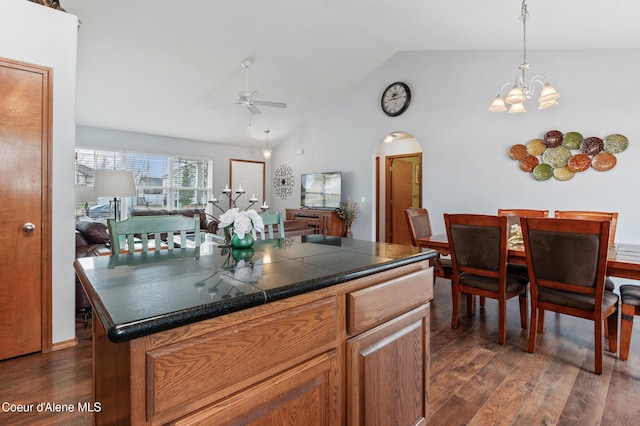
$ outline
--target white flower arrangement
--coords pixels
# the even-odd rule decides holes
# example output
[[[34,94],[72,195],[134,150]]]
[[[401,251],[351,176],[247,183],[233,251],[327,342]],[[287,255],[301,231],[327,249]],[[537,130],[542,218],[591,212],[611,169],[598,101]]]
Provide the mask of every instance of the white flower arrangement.
[[[219,216],[219,228],[232,228],[232,231],[241,239],[245,237],[245,234],[249,234],[255,237],[255,231],[262,233],[264,232],[264,224],[262,219],[258,213],[254,210],[240,210],[237,208],[233,208]]]

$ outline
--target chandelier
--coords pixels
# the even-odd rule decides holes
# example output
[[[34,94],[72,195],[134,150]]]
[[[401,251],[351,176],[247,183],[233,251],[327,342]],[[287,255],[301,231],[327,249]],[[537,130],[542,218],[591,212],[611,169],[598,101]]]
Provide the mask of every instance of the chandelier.
[[[510,104],[509,113],[526,112],[524,103],[534,96],[534,83],[540,84],[542,88],[538,102],[538,109],[544,109],[559,105],[557,99],[561,96],[547,81],[543,74],[536,74],[529,81],[527,78],[527,71],[530,65],[527,61],[526,38],[526,24],[529,14],[527,8],[526,0],[522,1],[520,20],[523,24],[523,46],[524,58],[523,62],[519,67],[521,74],[516,77],[515,81],[511,81],[504,84],[496,97],[488,109],[492,112],[503,112],[507,110],[505,103]],[[503,98],[502,93],[505,87],[513,86],[505,98]]]

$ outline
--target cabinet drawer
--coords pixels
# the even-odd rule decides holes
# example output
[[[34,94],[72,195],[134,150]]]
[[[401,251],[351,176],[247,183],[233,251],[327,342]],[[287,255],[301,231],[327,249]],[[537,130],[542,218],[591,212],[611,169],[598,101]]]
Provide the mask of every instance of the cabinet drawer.
[[[432,267],[394,278],[385,282],[347,294],[347,319],[348,333],[353,336],[369,329],[425,303],[433,298],[433,285],[434,277]]]
[[[260,320],[213,332],[195,339],[151,350],[146,353],[147,375],[147,399],[149,419],[155,422],[191,411],[191,406],[201,406],[215,401],[267,377],[282,368],[285,364],[317,349],[335,343],[337,336],[337,299],[332,297],[271,315]]]
[[[340,424],[339,401],[339,373],[338,350],[333,350],[289,369],[197,412],[171,423],[174,426],[243,424],[265,424],[319,426]]]

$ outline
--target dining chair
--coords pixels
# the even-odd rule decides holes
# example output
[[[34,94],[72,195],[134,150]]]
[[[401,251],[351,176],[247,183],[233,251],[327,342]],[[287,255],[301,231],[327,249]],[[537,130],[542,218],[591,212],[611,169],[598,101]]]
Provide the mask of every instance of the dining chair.
[[[177,215],[134,216],[122,221],[117,221],[113,219],[108,220],[109,235],[112,254],[117,254],[125,252],[132,253],[136,250],[136,242],[142,252],[160,249],[164,244],[169,250],[178,247],[187,247],[187,234],[193,235],[195,247],[199,247],[201,242],[200,233],[200,216],[196,214],[192,217]],[[173,238],[179,235],[180,239],[179,246]],[[150,240],[154,243],[149,245]]]
[[[620,304],[621,318],[620,343],[620,360],[627,360],[630,346],[633,323],[634,316],[640,315],[640,286],[629,284],[619,286],[620,288],[621,306]]]
[[[498,216],[517,217],[548,217],[549,210],[522,209],[498,209]]]
[[[498,209],[498,216],[508,216],[508,233],[510,234],[513,225],[517,225],[520,226],[520,217],[548,217],[549,211],[547,210],[523,209]],[[518,274],[528,278],[528,273],[526,265],[508,262],[507,267],[508,273]]]
[[[506,316],[508,299],[518,296],[519,300],[521,328],[527,329],[527,296],[528,278],[507,273],[507,217],[469,214],[445,214],[444,216],[453,267],[453,277],[452,300],[453,308],[451,328],[455,329],[458,325],[460,294],[467,294],[467,312],[470,316],[474,312],[475,295],[498,300],[499,321],[498,342],[503,345],[506,340]]]
[[[619,299],[618,295],[610,291],[606,291],[604,286],[606,275],[610,221],[606,220],[601,221],[572,219],[521,218],[523,232],[524,246],[530,278],[531,306],[530,335],[528,349],[529,353],[534,353],[537,333],[544,333],[544,316],[546,310],[594,321],[595,358],[595,374],[602,374],[603,365],[603,321],[607,323],[609,351],[617,352],[618,303]]]
[[[264,231],[265,232],[261,233],[260,239],[284,238],[284,215],[279,212],[273,213],[269,213],[263,212],[259,214],[263,221],[264,225]],[[277,233],[274,234],[274,225],[278,226],[277,227]]]
[[[554,214],[555,218],[591,220],[606,220],[610,221],[609,240],[609,245],[612,246],[615,244],[615,235],[618,217],[618,212],[581,211],[560,211],[556,210]],[[615,288],[615,285],[613,281],[610,277],[607,277],[605,283],[605,289],[612,292]]]
[[[411,242],[414,247],[421,247],[418,239],[433,236],[428,210],[421,208],[409,208],[404,210],[407,223],[409,227]],[[444,258],[439,254],[436,258],[435,273],[437,276],[448,279],[452,279],[453,275],[453,269],[451,259]]]
[[[618,212],[583,211],[562,211],[556,210],[554,214],[554,218],[576,219],[601,221],[602,220],[606,220],[610,221],[609,240],[609,245],[613,246],[615,242],[615,236],[618,218]]]

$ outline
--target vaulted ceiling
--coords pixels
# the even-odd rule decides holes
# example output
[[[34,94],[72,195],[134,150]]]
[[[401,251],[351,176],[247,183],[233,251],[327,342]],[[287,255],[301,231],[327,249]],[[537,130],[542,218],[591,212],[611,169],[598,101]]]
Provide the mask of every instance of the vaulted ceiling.
[[[60,0],[64,9],[80,18],[77,81],[77,124],[213,142],[258,147],[264,144],[266,129],[271,129],[270,142],[275,145],[316,111],[342,95],[398,51],[415,50],[471,50],[522,49],[522,24],[519,20],[521,0],[511,0],[136,0],[116,1]],[[528,0],[527,47],[531,49],[585,49],[640,48],[640,4],[623,0]],[[254,99],[287,103],[287,109],[260,106],[261,114],[251,114],[248,109],[235,103],[238,92],[245,90],[245,72],[240,65],[245,58],[253,60],[248,72],[248,90],[255,90]]]

